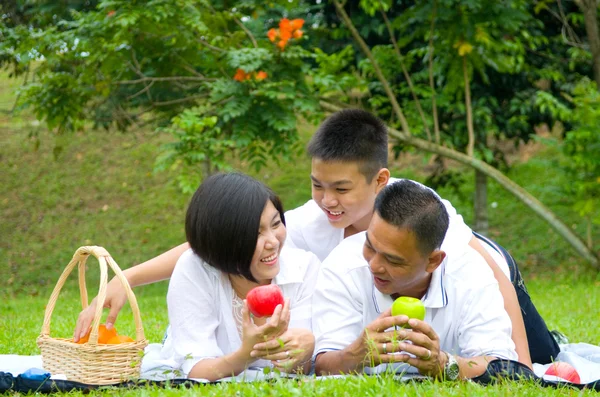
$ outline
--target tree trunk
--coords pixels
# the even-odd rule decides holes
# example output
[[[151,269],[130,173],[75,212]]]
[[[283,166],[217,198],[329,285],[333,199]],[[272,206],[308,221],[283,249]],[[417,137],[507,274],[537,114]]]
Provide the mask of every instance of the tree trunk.
[[[598,88],[600,89],[600,38],[598,28],[598,6],[596,0],[581,0],[577,2],[583,12],[586,31],[589,44],[592,55],[594,78]]]
[[[432,143],[412,136],[395,129],[388,127],[388,133],[404,143],[427,152],[434,153],[454,160],[480,171],[497,182],[508,191],[530,208],[538,215],[549,223],[551,227],[571,245],[582,257],[593,265],[596,269],[600,269],[600,260],[587,246],[585,242],[578,236],[566,225],[550,210],[536,198],[520,186],[493,167],[482,161],[455,150]],[[322,108],[333,112],[341,110],[341,108],[324,101],[320,101]]]
[[[470,83],[468,73],[468,68],[466,55],[462,57],[463,67],[463,72],[465,95],[465,103],[467,118],[467,128],[468,134],[467,155],[472,157],[474,153],[475,137],[473,123],[471,99]]]
[[[482,171],[475,170],[475,183],[474,206],[474,230],[484,235],[487,235],[488,231],[487,193],[487,177]]]
[[[207,155],[205,159],[202,163],[201,163],[203,179],[205,179],[212,175],[212,170],[210,158]]]

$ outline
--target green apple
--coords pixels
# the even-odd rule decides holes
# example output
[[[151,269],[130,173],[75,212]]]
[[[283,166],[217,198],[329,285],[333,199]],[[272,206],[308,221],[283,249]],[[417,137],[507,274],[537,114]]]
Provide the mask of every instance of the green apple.
[[[406,296],[401,296],[394,301],[392,305],[391,312],[392,316],[402,315],[406,315],[410,318],[415,318],[420,320],[424,320],[426,310],[423,304],[420,299],[415,298]]]

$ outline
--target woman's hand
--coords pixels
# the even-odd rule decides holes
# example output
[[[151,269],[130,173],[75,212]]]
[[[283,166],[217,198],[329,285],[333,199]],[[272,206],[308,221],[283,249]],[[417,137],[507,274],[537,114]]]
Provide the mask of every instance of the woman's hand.
[[[104,308],[110,308],[110,311],[106,319],[106,325],[107,329],[111,329],[115,322],[118,314],[127,301],[127,294],[120,281],[115,276],[107,285],[106,298],[104,304]],[[91,326],[95,313],[97,305],[97,297],[95,297],[87,308],[81,311],[78,317],[73,337],[75,343],[80,339],[87,334]]]
[[[267,320],[265,324],[257,325],[252,321],[246,300],[244,300],[244,305],[242,311],[242,345],[241,349],[250,356],[255,344],[269,340],[278,337],[287,331],[290,319],[289,300],[290,299],[286,298],[283,306],[279,305],[275,308],[273,315]]]
[[[259,358],[273,361],[274,366],[285,372],[295,372],[297,371],[304,372],[304,366],[311,358],[314,350],[315,342],[314,336],[310,330],[299,328],[289,329],[280,336],[265,342],[258,343],[253,347],[254,349],[250,355],[254,358]]]

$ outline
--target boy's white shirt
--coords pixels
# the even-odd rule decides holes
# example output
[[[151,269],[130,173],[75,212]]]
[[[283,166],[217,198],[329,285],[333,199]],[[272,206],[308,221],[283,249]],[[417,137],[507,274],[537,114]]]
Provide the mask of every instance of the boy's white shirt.
[[[333,250],[337,246],[344,240],[344,229],[333,227],[324,212],[313,199],[298,208],[290,210],[285,213],[287,232],[286,245],[312,252],[323,262]],[[464,223],[463,219],[449,201],[441,199],[449,215],[449,227],[441,247],[447,254],[460,253],[469,242],[473,236],[471,228]],[[490,254],[510,280],[510,274],[508,265],[502,256],[487,244],[483,243],[483,246]],[[390,178],[388,184],[401,180],[397,178]]]
[[[430,324],[439,336],[441,349],[450,353],[464,357],[486,355],[515,360],[517,356],[511,336],[511,322],[504,308],[502,295],[492,272],[478,253],[469,246],[463,246],[463,252],[448,256],[433,274],[429,288],[422,300],[426,308],[425,321]],[[365,238],[365,231],[345,239],[328,257],[322,264],[313,298],[313,331],[316,339],[315,356],[323,352],[345,348],[358,338],[362,330],[392,305],[393,299],[377,290],[367,263],[361,254]],[[394,366],[394,372],[416,370],[403,364]],[[365,372],[376,373],[386,370],[385,364],[374,368],[366,368]]]
[[[233,352],[241,348],[241,341],[232,311],[234,291],[227,275],[204,262],[190,248],[179,258],[170,281],[167,297],[169,320],[170,324],[168,334],[161,351],[161,359],[171,363],[173,368],[181,370],[185,377],[197,362],[203,359],[219,357]],[[285,297],[290,299],[291,316],[289,328],[300,328],[311,329],[311,302],[320,264],[318,258],[312,253],[290,247],[284,246],[280,254],[280,272],[272,282],[281,287]],[[269,361],[257,360],[250,367],[263,367],[271,365]]]

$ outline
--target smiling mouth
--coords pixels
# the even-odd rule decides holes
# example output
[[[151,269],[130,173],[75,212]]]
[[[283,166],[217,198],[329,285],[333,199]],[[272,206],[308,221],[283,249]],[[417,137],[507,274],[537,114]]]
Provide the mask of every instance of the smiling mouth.
[[[334,217],[336,217],[340,216],[345,213],[342,211],[331,211],[325,208],[323,208],[325,212],[326,212],[330,215]]]
[[[271,263],[275,261],[278,257],[278,253],[276,252],[271,255],[265,258],[261,259],[260,258],[260,262],[267,263]]]

